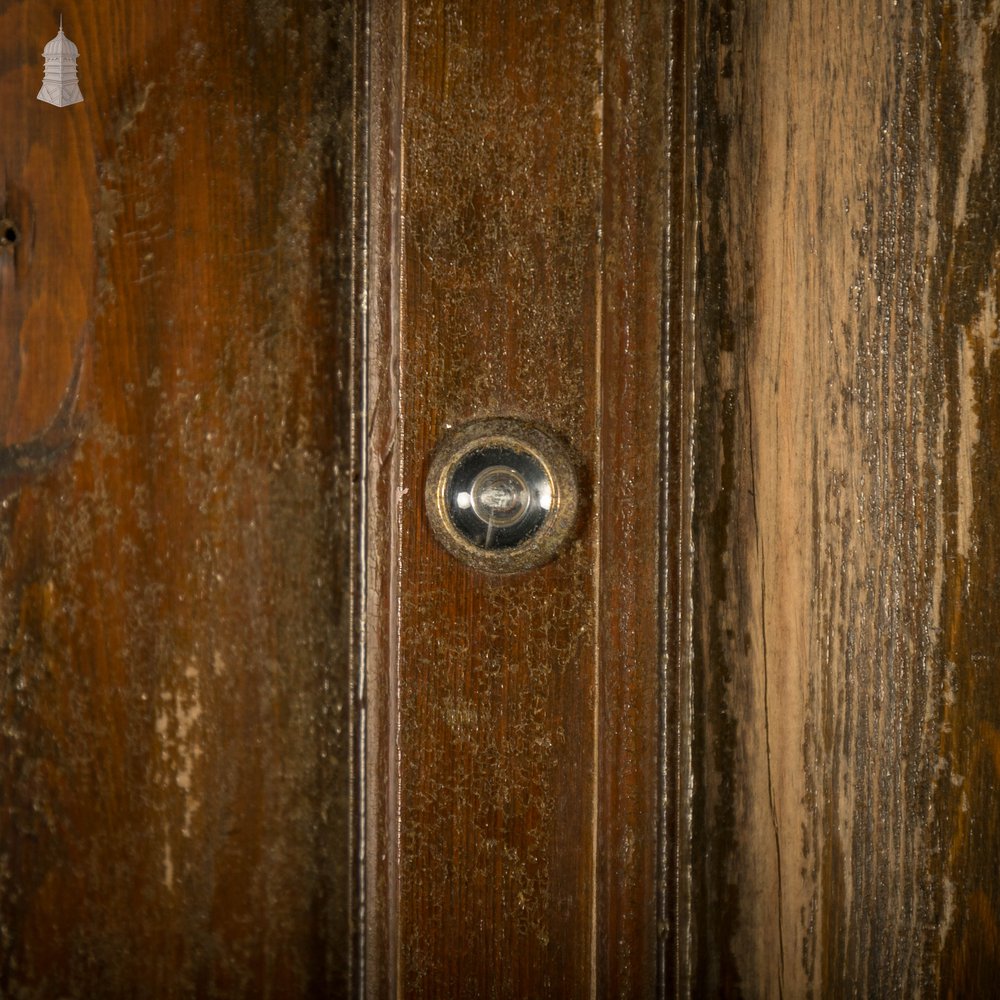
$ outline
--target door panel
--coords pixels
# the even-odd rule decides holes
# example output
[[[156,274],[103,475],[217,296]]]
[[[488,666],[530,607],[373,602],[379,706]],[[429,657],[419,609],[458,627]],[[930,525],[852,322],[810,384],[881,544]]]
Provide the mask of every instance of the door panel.
[[[2,437],[2,777],[0,781],[0,993],[6,997],[341,996],[347,987],[351,857],[349,824],[352,462],[352,233],[354,26],[351,7],[330,11],[322,4],[108,3],[62,6],[66,33],[79,46],[83,104],[58,109],[35,99],[42,76],[41,47],[57,32],[57,10],[46,3],[6,2],[0,12],[0,202],[18,238],[0,248],[0,433]]]
[[[696,993],[756,996],[986,996],[997,989],[997,711],[996,406],[998,153],[995,139],[1000,109],[1000,41],[995,4],[762,4],[699,3],[690,24],[693,218],[698,227],[692,334],[697,355],[693,517],[693,823],[686,845],[692,871],[689,986]]]
[[[372,147],[373,360],[370,579],[369,677],[377,678],[370,723],[370,785],[384,788],[384,798],[369,800],[371,841],[386,862],[371,876],[377,913],[369,967],[380,970],[374,993],[448,997],[634,995],[656,983],[659,706],[658,644],[660,480],[667,133],[665,102],[669,28],[664,5],[476,3],[375,3]],[[504,576],[472,570],[445,552],[431,534],[422,501],[430,454],[446,431],[475,418],[514,417],[546,427],[567,442],[584,478],[584,512],[576,538],[554,561],[538,569]]]
[[[387,795],[370,827],[391,857],[376,966],[384,969],[385,988],[415,995],[583,995],[598,981],[621,987],[655,978],[657,733],[657,551],[635,541],[655,537],[658,518],[659,393],[663,193],[657,175],[666,138],[661,102],[641,112],[639,82],[662,90],[662,70],[638,62],[639,81],[627,79],[639,29],[666,35],[662,10],[470,3],[381,5],[372,71],[393,80],[385,106],[373,106],[373,251],[380,297],[373,310],[377,385],[372,420],[386,449],[373,473],[373,566],[383,568],[368,673],[385,678],[383,710],[372,705],[372,746],[391,744],[398,754]],[[584,523],[569,549],[544,568],[509,576],[484,575],[457,562],[430,536],[421,500],[430,452],[447,429],[476,417],[517,417],[546,426],[568,442],[589,484]],[[601,625],[620,614],[621,578],[644,580],[632,630]],[[607,283],[629,288],[629,298],[611,309]],[[593,962],[598,941],[616,957],[610,965]],[[648,498],[641,510],[621,503],[634,494]],[[641,454],[627,434],[628,421],[647,449]],[[654,249],[647,260],[636,252],[640,237]],[[610,92],[604,73],[619,74]]]
[[[62,11],[79,50],[83,104],[60,110],[34,100],[58,12],[21,1],[0,4],[0,677],[0,994],[6,997],[989,996],[998,972],[997,717],[996,413],[999,11],[995,4],[557,2],[177,3],[169,10],[104,0]],[[435,542],[422,497],[432,452],[449,427],[501,415],[547,427],[571,449],[581,478],[581,512],[573,541],[545,567],[501,577],[470,569]]]

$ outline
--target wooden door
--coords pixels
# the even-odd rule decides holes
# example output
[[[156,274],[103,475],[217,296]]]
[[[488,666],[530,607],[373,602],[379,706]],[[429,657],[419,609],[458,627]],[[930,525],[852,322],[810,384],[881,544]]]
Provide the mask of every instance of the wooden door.
[[[1000,7],[990,0],[951,4],[498,0],[153,4],[97,1],[64,9],[66,31],[79,47],[83,104],[59,110],[34,100],[58,11],[22,1],[0,5],[0,483],[3,675],[0,837],[0,995],[14,997],[975,997],[992,995],[1000,952],[997,479],[995,461],[1000,88]],[[541,427],[562,441],[578,470],[580,509],[572,540],[545,566],[510,574],[482,573],[436,541],[423,499],[434,449],[455,427],[499,416]]]
[[[11,0],[0,4],[0,541],[0,684],[0,995],[6,998],[291,997],[347,995],[351,945],[351,596],[354,457],[351,416],[355,394],[352,246],[356,32],[353,10],[317,4],[94,2],[59,5]],[[83,104],[60,108],[35,100],[42,81],[42,47],[56,34],[61,10],[67,36],[77,45]]]

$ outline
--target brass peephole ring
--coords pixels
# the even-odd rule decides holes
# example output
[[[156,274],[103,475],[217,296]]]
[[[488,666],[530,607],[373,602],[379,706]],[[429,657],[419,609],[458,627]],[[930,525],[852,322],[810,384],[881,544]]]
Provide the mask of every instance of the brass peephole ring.
[[[453,556],[484,572],[511,573],[529,570],[550,560],[571,536],[579,512],[578,481],[573,461],[563,443],[536,426],[511,419],[495,419],[471,422],[449,433],[439,444],[432,457],[425,487],[425,506],[436,538]]]

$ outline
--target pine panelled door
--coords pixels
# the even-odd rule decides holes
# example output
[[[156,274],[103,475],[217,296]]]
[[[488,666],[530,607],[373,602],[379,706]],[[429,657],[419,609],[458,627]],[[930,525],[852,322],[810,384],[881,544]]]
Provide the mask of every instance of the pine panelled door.
[[[748,0],[120,0],[0,0],[0,996],[5,1000],[270,1000],[990,997],[1000,981],[1000,396],[1000,1]]]

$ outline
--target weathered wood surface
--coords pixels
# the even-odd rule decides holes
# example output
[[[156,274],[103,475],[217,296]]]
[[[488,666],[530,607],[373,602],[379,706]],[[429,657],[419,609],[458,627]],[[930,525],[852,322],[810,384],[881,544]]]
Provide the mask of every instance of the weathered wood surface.
[[[667,7],[661,3],[406,2],[374,4],[372,82],[369,621],[369,992],[371,996],[569,997],[651,995],[657,976],[657,797],[659,789],[658,548],[666,140]],[[476,573],[451,557],[431,536],[421,502],[430,452],[448,427],[472,418],[510,415],[547,425],[572,447],[586,476],[586,506],[578,537],[552,564],[507,578]]]
[[[1000,243],[1000,5],[993,3],[698,3],[689,12],[693,294],[691,335],[696,356],[693,628],[692,823],[684,848],[692,895],[683,935],[688,958],[682,990],[696,995],[878,997],[995,996],[1000,969],[1000,476],[1000,367],[997,292]]]
[[[153,6],[102,1],[63,11],[80,52],[84,105],[61,110],[34,101],[57,12],[21,1],[0,6],[0,691],[0,994],[7,997],[340,995],[348,988],[352,909],[350,767],[351,535],[366,545],[365,985],[368,996],[452,996],[704,996],[991,996],[1000,971],[1000,680],[995,610],[1000,599],[997,325],[1000,9],[996,3],[627,3],[373,2],[370,147],[358,125],[368,58],[352,10],[309,2]],[[576,543],[549,567],[517,577],[483,577],[453,561],[431,538],[420,503],[428,454],[449,423],[502,413],[548,423],[579,455],[589,500]],[[370,324],[366,372],[351,337],[365,306]],[[368,278],[350,270],[352,238],[368,238]],[[368,524],[362,532],[350,483],[364,471]]]
[[[350,641],[352,88],[355,39],[352,7],[314,3],[94,2],[83,4],[0,3],[0,214],[16,239],[0,240],[0,995],[7,998],[334,996],[347,990],[350,894],[348,657]],[[37,101],[44,43],[56,33],[59,10],[79,50],[83,104],[61,110]]]

